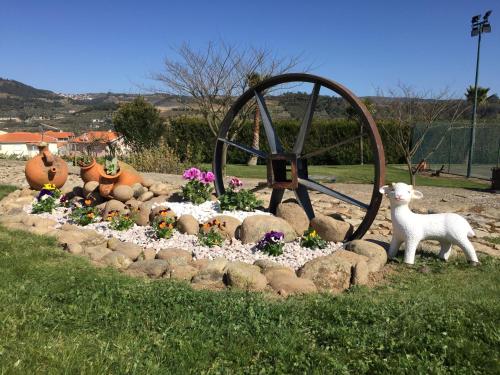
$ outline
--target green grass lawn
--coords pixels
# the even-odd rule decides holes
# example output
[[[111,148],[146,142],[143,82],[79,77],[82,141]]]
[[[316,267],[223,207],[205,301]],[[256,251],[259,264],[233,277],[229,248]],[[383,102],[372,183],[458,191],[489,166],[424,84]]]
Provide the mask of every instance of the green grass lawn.
[[[463,260],[445,264],[431,256],[418,257],[416,267],[398,266],[391,282],[373,289],[357,287],[339,296],[315,295],[278,300],[259,294],[232,291],[218,292],[194,291],[186,284],[168,281],[151,281],[127,277],[112,269],[97,269],[81,258],[61,252],[53,239],[4,229],[0,225],[0,373],[36,374],[41,373],[157,374],[174,373],[307,373],[350,374],[402,373],[470,374],[498,373],[500,362],[500,261],[483,257],[481,267],[469,267]]]
[[[313,176],[335,177],[337,182],[342,183],[373,183],[373,166],[369,165],[340,165],[336,166],[309,166],[309,174]],[[490,184],[486,182],[482,183],[477,181],[459,177],[437,177],[417,176],[416,183],[420,186],[453,187],[460,188],[483,189],[489,188]],[[237,165],[227,165],[227,174],[245,178],[260,178],[265,179],[266,173],[266,168],[262,165],[255,166]],[[407,170],[403,167],[394,165],[388,165],[386,169],[386,182],[405,182],[409,183],[409,178]],[[203,168],[209,169],[212,167],[208,164],[202,164]]]

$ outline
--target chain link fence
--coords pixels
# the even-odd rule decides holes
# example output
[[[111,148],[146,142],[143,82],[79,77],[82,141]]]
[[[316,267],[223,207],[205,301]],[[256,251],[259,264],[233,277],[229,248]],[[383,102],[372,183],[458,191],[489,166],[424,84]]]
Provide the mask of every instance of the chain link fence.
[[[429,129],[420,148],[415,155],[413,159],[414,164],[418,163],[422,160],[426,160],[430,168],[434,170],[441,170],[446,173],[456,174],[465,176],[467,172],[467,165],[471,132],[470,126],[455,126],[451,127],[447,124],[441,124],[433,127]],[[485,179],[490,179],[492,175],[491,168],[499,166],[500,160],[500,123],[495,124],[480,124],[476,126],[476,137],[472,162],[471,175],[473,177]],[[413,137],[414,141],[418,140],[423,129],[415,127]]]

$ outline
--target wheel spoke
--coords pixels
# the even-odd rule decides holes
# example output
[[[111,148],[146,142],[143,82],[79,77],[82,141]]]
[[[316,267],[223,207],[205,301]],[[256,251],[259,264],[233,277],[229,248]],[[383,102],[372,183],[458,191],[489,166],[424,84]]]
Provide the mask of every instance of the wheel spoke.
[[[306,187],[302,185],[299,185],[297,189],[295,190],[294,191],[296,197],[299,203],[306,213],[308,217],[311,221],[315,216],[308,192]]]
[[[361,138],[363,136],[358,135],[353,137],[352,137],[345,140],[337,143],[333,145],[329,146],[323,148],[309,153],[302,156],[302,159],[305,159],[322,154],[335,148],[345,144],[350,143]]]
[[[304,146],[305,138],[306,137],[311,125],[315,108],[321,85],[317,83],[314,84],[313,90],[308,103],[304,117],[302,121],[298,135],[292,152],[298,155],[301,154]]]
[[[260,112],[266,135],[268,140],[271,153],[275,154],[284,151],[278,137],[273,126],[265,101],[261,94],[255,90],[255,96]]]
[[[240,149],[246,152],[257,156],[261,158],[266,159],[268,155],[265,153],[261,151],[254,148],[243,145],[239,143],[228,140],[229,139],[219,137],[218,140],[235,147]]]
[[[333,197],[335,198],[359,207],[364,209],[368,209],[368,205],[353,198],[324,186],[312,180],[299,178],[298,180],[299,184],[309,188]]]
[[[273,189],[271,195],[269,207],[269,212],[273,214],[276,214],[277,207],[281,202],[284,195],[284,190],[282,189]]]

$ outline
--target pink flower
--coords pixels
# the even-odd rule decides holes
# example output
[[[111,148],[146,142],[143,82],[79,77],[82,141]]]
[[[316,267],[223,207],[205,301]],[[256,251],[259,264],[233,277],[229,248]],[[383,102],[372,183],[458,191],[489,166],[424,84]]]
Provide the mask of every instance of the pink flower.
[[[192,168],[186,169],[183,174],[183,178],[187,180],[200,180],[202,172],[197,168],[193,167]]]
[[[200,181],[205,184],[209,184],[213,182],[215,179],[215,177],[213,173],[211,172],[202,172],[201,175]]]
[[[236,177],[232,177],[229,183],[229,186],[233,189],[239,188],[239,187],[243,186],[243,184],[241,180],[240,180]]]

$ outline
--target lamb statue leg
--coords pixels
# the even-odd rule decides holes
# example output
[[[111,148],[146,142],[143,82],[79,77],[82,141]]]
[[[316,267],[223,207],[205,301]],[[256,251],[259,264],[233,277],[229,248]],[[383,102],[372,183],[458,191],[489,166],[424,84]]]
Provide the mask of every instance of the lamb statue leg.
[[[388,253],[389,258],[395,258],[401,245],[404,242],[400,240],[394,235],[393,236],[390,245]]]
[[[441,248],[439,255],[440,258],[446,261],[448,260],[451,253],[452,245],[452,243],[447,241],[442,241],[440,242]]]

